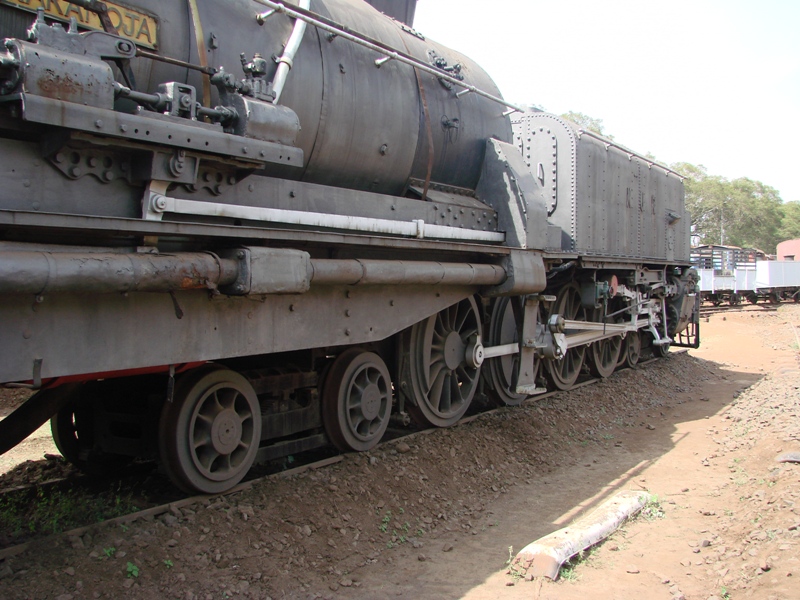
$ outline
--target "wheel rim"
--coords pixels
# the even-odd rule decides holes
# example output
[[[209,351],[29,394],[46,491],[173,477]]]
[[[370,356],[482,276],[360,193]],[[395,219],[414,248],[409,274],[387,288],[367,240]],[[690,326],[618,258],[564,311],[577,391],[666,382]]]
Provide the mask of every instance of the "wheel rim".
[[[409,372],[415,404],[408,408],[412,416],[423,424],[440,427],[447,427],[458,421],[468,408],[477,388],[481,366],[471,367],[466,363],[466,352],[472,340],[482,334],[478,310],[474,299],[470,297],[413,326],[411,330],[409,348],[410,355]]]
[[[619,335],[592,343],[589,348],[589,361],[590,369],[593,375],[604,378],[609,376],[613,373],[617,366],[619,359],[622,342],[622,338]],[[592,321],[597,322],[602,322],[603,316],[602,308],[594,311]]]
[[[573,385],[579,376],[583,364],[587,346],[571,347],[561,360],[548,360],[545,364],[548,377],[556,388],[563,390],[567,389]],[[550,315],[559,314],[566,320],[586,320],[586,311],[581,303],[580,288],[573,282],[561,289],[553,306]],[[568,334],[572,332],[568,329],[564,332]]]
[[[377,354],[356,349],[352,349],[337,357],[330,369],[325,381],[323,393],[323,418],[326,431],[333,444],[342,451],[366,451],[377,445],[388,427],[392,404],[392,390],[391,379],[385,363]]]
[[[161,459],[172,480],[183,489],[208,493],[217,493],[228,489],[240,481],[252,465],[260,442],[261,428],[260,409],[255,391],[244,377],[227,369],[211,368],[188,374],[176,388],[173,402],[165,402],[160,425]]]
[[[519,367],[520,354],[517,353],[489,359],[488,368],[490,395],[500,404],[510,406],[519,405],[528,395],[516,393],[513,382]],[[494,302],[489,324],[488,341],[490,346],[510,344],[518,341],[518,328],[510,297],[501,297]],[[540,361],[534,357],[534,380],[536,379],[540,366]]]

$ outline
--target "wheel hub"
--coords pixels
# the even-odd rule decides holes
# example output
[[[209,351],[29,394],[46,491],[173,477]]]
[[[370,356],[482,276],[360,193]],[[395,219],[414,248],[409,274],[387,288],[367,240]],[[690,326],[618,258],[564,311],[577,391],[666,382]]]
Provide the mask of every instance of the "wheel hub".
[[[242,435],[242,429],[240,421],[236,413],[233,409],[228,409],[221,411],[215,418],[211,430],[211,439],[213,447],[219,454],[226,455],[230,454],[237,448]]]
[[[372,383],[364,389],[362,396],[361,409],[364,418],[370,421],[375,419],[379,414],[381,406],[381,399],[382,395],[379,388],[376,384]]]
[[[444,357],[446,366],[452,371],[456,369],[463,361],[465,357],[466,347],[457,331],[451,331],[447,336],[444,349]]]

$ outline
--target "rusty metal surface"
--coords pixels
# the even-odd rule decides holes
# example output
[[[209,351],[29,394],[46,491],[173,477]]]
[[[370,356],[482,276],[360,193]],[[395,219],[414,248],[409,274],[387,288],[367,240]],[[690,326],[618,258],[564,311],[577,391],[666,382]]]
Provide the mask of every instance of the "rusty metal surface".
[[[210,289],[233,282],[237,273],[236,261],[221,259],[210,253],[182,253],[170,255],[142,254],[102,254],[34,252],[1,252],[0,257],[0,294],[45,294],[76,291],[99,293],[124,292],[163,292],[194,289]]]

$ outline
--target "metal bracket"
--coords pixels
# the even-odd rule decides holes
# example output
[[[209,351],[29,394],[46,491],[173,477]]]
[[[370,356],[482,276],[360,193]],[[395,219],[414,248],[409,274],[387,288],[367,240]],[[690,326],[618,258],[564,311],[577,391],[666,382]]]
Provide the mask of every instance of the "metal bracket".
[[[143,219],[148,220],[154,220],[158,221],[162,220],[163,213],[167,208],[167,199],[166,195],[169,182],[157,180],[151,180],[145,190],[142,203],[143,209]]]
[[[537,355],[536,338],[538,330],[539,306],[539,300],[538,296],[533,295],[525,297],[521,330],[519,339],[521,340],[520,355],[516,388],[516,393],[529,395],[537,393],[535,380],[536,369],[534,369],[535,361]]]

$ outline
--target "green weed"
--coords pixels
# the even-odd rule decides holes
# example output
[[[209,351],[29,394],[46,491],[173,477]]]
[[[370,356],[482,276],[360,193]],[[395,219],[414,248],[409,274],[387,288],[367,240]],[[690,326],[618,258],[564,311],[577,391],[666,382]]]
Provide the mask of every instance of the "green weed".
[[[516,581],[522,579],[525,575],[524,570],[520,569],[518,565],[514,564],[514,560],[515,556],[513,552],[513,546],[509,546],[508,551],[508,558],[505,565],[508,570],[508,574]]]
[[[41,535],[51,535],[79,527],[101,522],[116,517],[134,512],[140,508],[133,502],[131,495],[121,495],[118,490],[111,488],[105,492],[89,494],[77,489],[62,490],[38,488],[34,490],[22,490],[8,494],[0,500],[0,530],[8,532],[11,537],[16,539]]]
[[[382,533],[386,533],[388,529],[389,523],[391,522],[392,514],[391,510],[387,510],[385,514],[381,521],[381,524],[379,525],[379,529]]]
[[[646,503],[639,514],[646,520],[651,521],[665,517],[665,513],[661,505],[661,501],[657,495],[651,493]]]
[[[126,574],[128,578],[139,578],[139,567],[135,564],[131,562],[127,562],[126,570]]]

